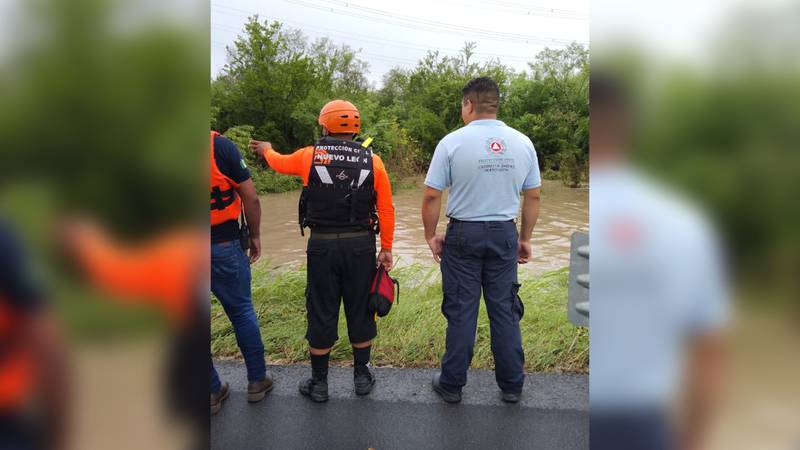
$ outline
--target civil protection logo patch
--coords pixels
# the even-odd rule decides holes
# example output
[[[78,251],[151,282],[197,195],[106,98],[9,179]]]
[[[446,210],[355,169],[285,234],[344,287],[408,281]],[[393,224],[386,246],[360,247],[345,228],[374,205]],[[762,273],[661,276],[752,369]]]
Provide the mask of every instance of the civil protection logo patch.
[[[500,155],[505,153],[507,147],[503,139],[499,138],[489,138],[486,142],[487,153],[491,155]]]

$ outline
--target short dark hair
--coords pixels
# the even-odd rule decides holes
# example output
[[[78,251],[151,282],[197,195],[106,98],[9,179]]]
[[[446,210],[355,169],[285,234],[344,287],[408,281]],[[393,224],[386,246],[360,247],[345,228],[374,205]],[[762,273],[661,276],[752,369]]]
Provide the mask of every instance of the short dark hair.
[[[469,100],[475,105],[477,113],[497,113],[499,106],[499,97],[500,97],[498,84],[492,79],[488,77],[479,77],[471,80],[466,84],[462,90],[462,95],[464,100]]]

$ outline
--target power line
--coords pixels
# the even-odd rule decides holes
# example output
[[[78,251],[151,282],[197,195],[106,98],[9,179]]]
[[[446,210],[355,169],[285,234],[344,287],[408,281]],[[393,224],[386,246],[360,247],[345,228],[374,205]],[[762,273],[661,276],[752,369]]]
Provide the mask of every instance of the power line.
[[[342,7],[360,10],[371,13],[413,22],[427,23],[431,25],[469,29],[468,27],[446,23],[433,21],[427,19],[405,16],[387,11],[356,4],[348,1],[338,0],[319,0],[330,4],[338,5]],[[526,7],[522,6],[523,9],[514,12],[518,15],[524,11],[527,15],[541,15],[553,18],[571,18],[566,16],[554,16],[550,14],[568,14],[573,13],[566,10],[557,11],[553,9],[532,7]],[[473,31],[486,31],[472,28]],[[498,10],[498,8],[493,8],[493,12]],[[450,0],[449,3],[454,3]],[[459,2],[461,5],[463,2]],[[505,11],[509,11],[507,8]]]
[[[213,29],[215,29],[223,31],[227,31],[235,33],[241,33],[243,30],[227,25],[221,24],[215,24],[210,27]]]
[[[400,57],[390,57],[383,54],[379,54],[367,52],[362,49],[354,49],[354,52],[359,56],[365,56],[369,58],[361,58],[367,62],[376,59],[401,64],[405,67],[413,67],[426,56],[422,56],[417,59],[413,59]],[[218,28],[219,26],[215,25],[211,27],[225,31],[237,32],[238,30],[233,29],[232,27],[222,28]],[[305,31],[304,32],[311,34],[315,34],[318,38],[323,37],[327,37],[325,34]],[[443,56],[455,57],[452,55],[444,54]],[[497,59],[492,57],[487,60]],[[523,60],[523,62],[527,62],[529,60]],[[223,44],[219,42],[215,42],[218,44]],[[488,59],[484,58],[484,62]],[[479,56],[477,53],[475,56]]]
[[[492,32],[480,29],[461,26],[424,19],[411,18],[367,7],[350,4],[343,2],[348,10],[336,9],[302,0],[283,0],[289,3],[336,14],[352,17],[373,22],[379,22],[409,28],[417,31],[421,29],[439,33],[458,34],[466,36],[488,39],[509,43],[529,43],[567,45],[573,41],[553,38],[547,38],[500,32]],[[365,14],[352,11],[348,9],[355,9],[370,13]],[[339,3],[335,0],[322,0],[332,3]]]
[[[511,14],[517,16],[522,15],[543,17],[556,19],[575,20],[588,20],[589,16],[585,12],[534,6],[522,4],[516,4],[504,2],[495,2],[496,6],[486,9],[487,3],[492,3],[485,0],[471,2],[463,0],[439,0],[455,5],[462,6],[466,3],[470,5],[475,9],[480,9],[495,12],[501,12]]]
[[[473,0],[471,4],[478,6],[485,6],[488,4],[494,4],[502,8],[491,8],[490,11],[504,11],[516,14],[525,13],[529,15],[537,15],[545,17],[564,19],[589,20],[589,15],[581,11],[570,10],[529,5],[503,1],[497,1],[481,0],[477,2]],[[463,4],[465,0],[444,0],[445,2],[453,4]],[[250,13],[247,11],[233,6],[223,5],[230,9],[245,13]]]
[[[545,7],[500,0],[482,0],[483,3],[496,5],[524,11],[534,11],[545,14],[547,13],[557,15],[562,15],[566,17],[584,20],[589,18],[587,14],[581,11]]]
[[[416,50],[435,51],[451,56],[457,55],[463,50],[459,49],[438,47],[429,47],[393,40],[349,32],[345,33],[325,27],[315,26],[312,28],[325,30],[332,34],[345,37],[352,41],[372,43]],[[533,58],[516,55],[496,54],[477,52],[474,55],[479,58],[505,60],[513,60],[517,62],[530,62]],[[222,13],[233,15],[244,18],[252,17],[255,13],[224,5],[213,4],[212,6],[217,9]],[[298,26],[305,32],[307,32],[308,25],[278,18],[272,18],[281,22]],[[228,8],[245,14],[236,14],[224,11],[222,8]],[[232,29],[229,31],[241,31]]]
[[[378,60],[398,65],[404,67],[414,67],[418,61],[413,59],[397,57],[392,57],[360,50],[355,52],[358,56],[363,57],[362,61],[369,62],[373,60]],[[218,48],[227,50],[228,48],[234,46],[218,41],[212,41],[212,45]]]
[[[438,32],[449,32],[487,38],[504,41],[515,41],[528,43],[534,41],[559,43],[557,39],[493,31],[488,31],[484,29],[473,28],[425,19],[406,16],[339,0],[320,0],[326,3],[342,6],[345,10],[335,10],[331,8],[331,12],[364,19],[375,20],[414,29],[421,28]],[[319,5],[303,0],[284,0],[292,3],[319,9]],[[363,12],[377,17],[352,12],[347,10],[354,10]]]
[[[413,50],[430,51],[436,51],[446,56],[454,57],[460,55],[461,49],[434,47],[428,47],[403,43],[398,41],[369,37],[363,35],[347,33],[342,33],[321,27],[314,27],[326,30],[331,30],[328,33],[344,37],[351,41],[366,43],[370,43]],[[490,54],[486,53],[476,52],[474,56],[485,59],[512,60],[519,62],[530,62],[531,58],[509,55]],[[212,28],[237,33],[242,31],[229,26],[219,25],[212,25]],[[329,37],[324,33],[303,29],[303,33],[314,34],[318,37]],[[292,22],[280,20],[286,24]],[[352,36],[362,36],[364,37],[358,38]]]
[[[323,27],[313,26],[314,32],[309,32],[306,24],[274,18],[282,22],[299,25],[305,33],[315,35],[319,37],[329,37],[315,29],[329,30],[333,34],[345,36],[350,40],[398,47],[416,50],[437,51],[447,56],[455,56],[447,52],[459,53],[461,49],[425,47],[408,43],[354,33],[343,33]],[[398,57],[388,57],[384,54],[367,53],[360,49],[357,54],[365,59],[382,61],[406,67],[413,67],[423,56],[416,60]],[[221,13],[244,18],[248,18],[255,15],[253,12],[227,5],[212,3],[212,7]],[[496,55],[477,52],[473,55],[479,60],[483,58],[490,59],[511,59],[520,62],[530,62],[534,58],[527,58],[514,55]],[[212,28],[238,33],[242,31],[231,26],[216,24]],[[360,38],[353,37],[358,35]],[[238,12],[238,14],[230,11]]]

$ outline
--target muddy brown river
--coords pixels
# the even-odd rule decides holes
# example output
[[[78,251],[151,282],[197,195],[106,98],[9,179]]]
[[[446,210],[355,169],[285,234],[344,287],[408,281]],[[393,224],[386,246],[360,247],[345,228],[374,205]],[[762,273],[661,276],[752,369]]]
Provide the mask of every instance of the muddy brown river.
[[[574,231],[588,231],[588,189],[572,189],[563,187],[560,181],[544,180],[543,184],[540,216],[533,234],[533,261],[521,267],[533,273],[537,273],[568,266],[570,236]],[[263,260],[257,264],[268,264],[274,267],[297,267],[305,261],[305,249],[308,230],[305,238],[300,236],[297,221],[297,204],[299,191],[261,196],[262,212],[261,232]],[[402,189],[395,193],[396,224],[393,251],[396,264],[406,265],[415,261],[431,266],[435,265],[425,240],[420,213],[423,188],[422,178],[417,178],[415,188]],[[442,212],[438,231],[443,232],[447,219]]]

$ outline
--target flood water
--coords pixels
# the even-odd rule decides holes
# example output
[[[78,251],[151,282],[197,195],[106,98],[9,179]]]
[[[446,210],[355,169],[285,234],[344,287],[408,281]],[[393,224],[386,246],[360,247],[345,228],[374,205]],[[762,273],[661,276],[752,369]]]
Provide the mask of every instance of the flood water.
[[[574,231],[588,231],[588,189],[572,189],[563,187],[560,181],[543,180],[540,216],[533,234],[533,257],[531,262],[520,267],[533,273],[537,273],[568,266],[570,237]],[[297,204],[300,191],[261,196],[262,214],[261,235],[263,259],[259,264],[268,264],[274,267],[296,267],[305,261],[306,240],[309,234],[307,229],[305,238],[300,236],[297,220]],[[421,203],[424,186],[421,178],[415,180],[418,187],[400,190],[394,194],[396,221],[393,255],[396,263],[404,265],[415,261],[431,266],[435,265],[424,237],[424,231],[421,219]],[[447,219],[442,212],[438,231],[443,234]]]

